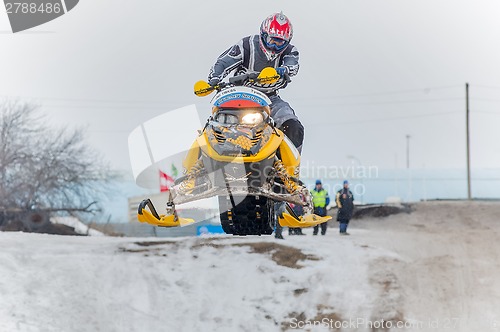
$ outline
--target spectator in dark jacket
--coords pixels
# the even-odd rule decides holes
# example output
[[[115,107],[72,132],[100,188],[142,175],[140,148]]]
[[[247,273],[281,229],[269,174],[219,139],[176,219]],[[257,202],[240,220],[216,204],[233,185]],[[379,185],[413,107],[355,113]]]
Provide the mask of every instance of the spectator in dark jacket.
[[[348,224],[353,215],[354,205],[353,206],[354,197],[352,193],[349,189],[349,184],[346,179],[343,183],[343,188],[337,192],[336,197],[336,201],[338,209],[337,220],[340,224],[339,225],[340,235],[348,235],[347,230]]]

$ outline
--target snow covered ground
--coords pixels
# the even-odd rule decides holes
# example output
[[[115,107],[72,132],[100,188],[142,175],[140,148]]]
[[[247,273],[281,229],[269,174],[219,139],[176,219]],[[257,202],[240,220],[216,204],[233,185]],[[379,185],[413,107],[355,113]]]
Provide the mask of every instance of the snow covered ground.
[[[500,330],[500,266],[498,238],[500,234],[499,203],[430,202],[417,204],[414,213],[394,215],[383,219],[368,219],[352,222],[350,237],[342,237],[331,227],[326,236],[311,236],[311,230],[306,230],[307,236],[287,236],[285,241],[278,241],[271,237],[233,237],[161,239],[145,238],[76,237],[18,233],[0,233],[0,331],[292,331],[300,327],[313,331],[333,329],[340,331],[493,331]]]

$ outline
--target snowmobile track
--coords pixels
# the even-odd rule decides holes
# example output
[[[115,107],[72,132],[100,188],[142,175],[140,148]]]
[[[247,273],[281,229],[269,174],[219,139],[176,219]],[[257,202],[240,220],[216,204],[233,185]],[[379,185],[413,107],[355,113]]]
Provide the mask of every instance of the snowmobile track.
[[[273,221],[274,217],[267,198],[262,196],[258,197],[254,196],[238,197],[233,197],[236,206],[233,208],[230,197],[219,196],[219,205],[220,211],[225,211],[220,214],[221,224],[225,233],[230,234],[243,236],[248,235],[270,235],[274,232]]]

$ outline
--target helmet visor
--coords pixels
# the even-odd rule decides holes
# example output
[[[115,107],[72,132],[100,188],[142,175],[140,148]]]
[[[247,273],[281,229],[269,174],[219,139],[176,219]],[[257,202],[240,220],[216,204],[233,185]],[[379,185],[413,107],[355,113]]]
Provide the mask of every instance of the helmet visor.
[[[285,48],[288,44],[289,43],[285,40],[281,38],[275,37],[271,37],[267,34],[266,33],[264,40],[265,43],[267,48],[270,49],[277,51],[279,51]]]

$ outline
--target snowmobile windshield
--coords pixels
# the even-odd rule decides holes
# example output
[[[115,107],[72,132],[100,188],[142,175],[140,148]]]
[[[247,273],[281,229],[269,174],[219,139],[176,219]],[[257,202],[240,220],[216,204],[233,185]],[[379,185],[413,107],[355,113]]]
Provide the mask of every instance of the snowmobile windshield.
[[[239,123],[239,117],[233,114],[223,112],[219,112],[215,118],[215,120],[221,124],[230,125],[235,125]]]
[[[256,126],[263,123],[268,117],[267,113],[261,109],[257,108],[245,108],[241,109],[220,109],[215,116],[214,120],[220,124],[225,125],[235,125],[252,126]]]

